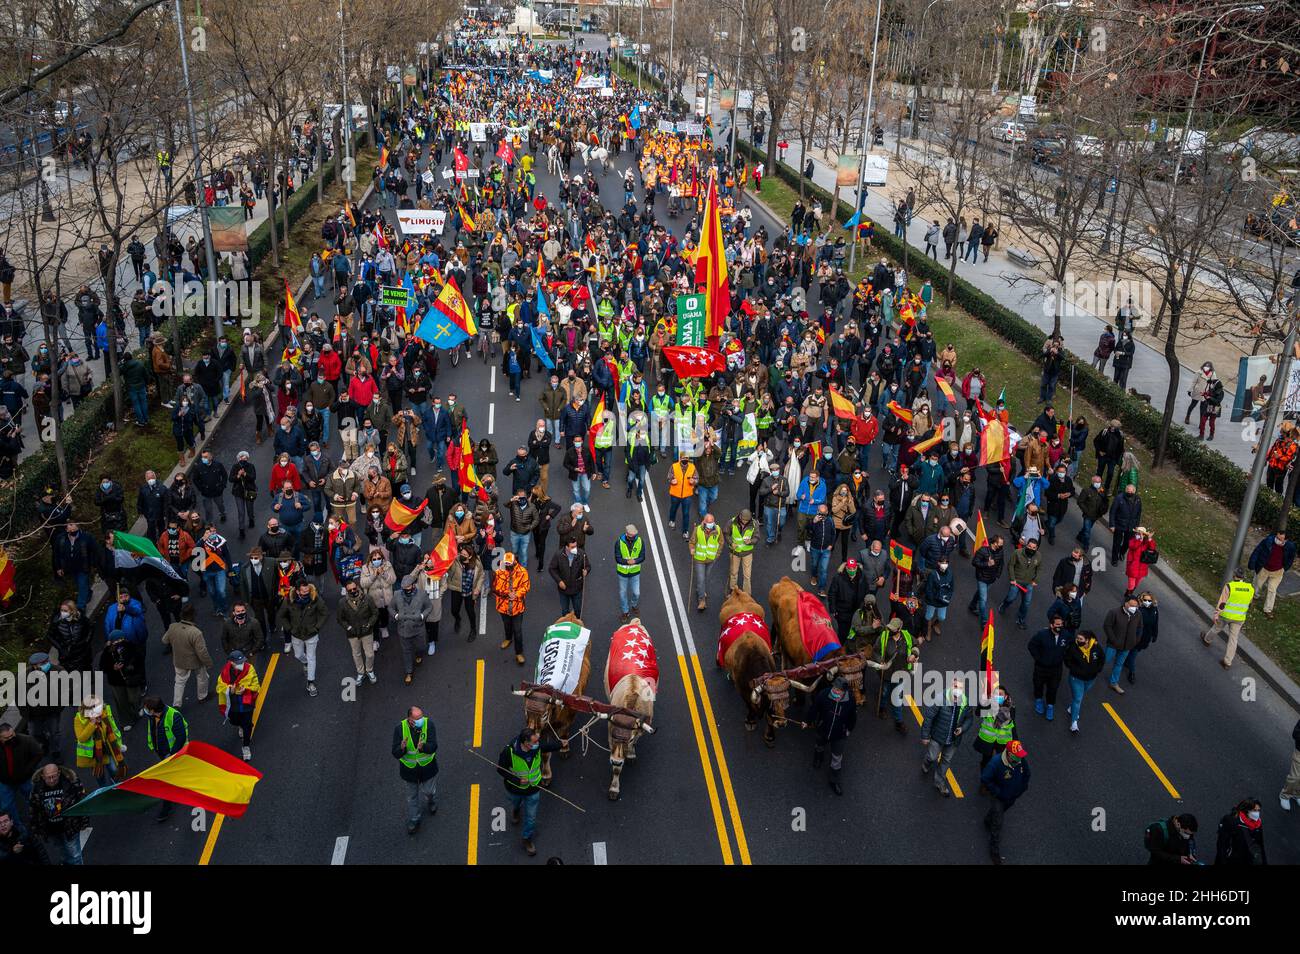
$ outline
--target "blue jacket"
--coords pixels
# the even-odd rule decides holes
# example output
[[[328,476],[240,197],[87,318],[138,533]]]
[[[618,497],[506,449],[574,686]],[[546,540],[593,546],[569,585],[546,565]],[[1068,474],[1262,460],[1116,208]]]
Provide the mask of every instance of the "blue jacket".
[[[826,502],[826,481],[820,479],[815,489],[811,487],[809,477],[805,476],[801,481],[797,493],[798,512],[810,516],[815,514],[819,506]]]
[[[425,430],[426,440],[433,446],[445,445],[451,438],[451,422],[450,415],[445,409],[441,409],[434,420],[435,414],[430,404],[422,416],[422,422]]]
[[[586,435],[591,423],[591,413],[589,408],[584,405],[575,410],[570,402],[565,407],[561,415],[561,431],[567,441],[572,441],[572,437],[579,436],[585,440]]]
[[[918,476],[918,493],[937,495],[946,485],[946,477],[942,464],[938,462],[931,463],[928,459],[918,462],[915,468]]]
[[[953,572],[950,565],[946,572],[941,572],[936,568],[927,572],[925,583],[924,601],[927,606],[946,607],[951,603],[954,590]]]
[[[305,455],[307,448],[307,442],[305,433],[300,425],[295,422],[287,433],[281,426],[276,428],[273,441],[273,449],[275,454],[286,453],[293,457],[301,457]]]
[[[110,636],[119,629],[122,637],[134,644],[145,644],[148,635],[142,605],[139,600],[131,599],[127,604],[125,613],[121,612],[120,605],[116,600],[109,608],[105,617],[105,635]]]
[[[1260,541],[1251,554],[1248,565],[1251,571],[1258,571],[1264,567],[1276,541],[1275,534],[1271,534]],[[1285,571],[1290,569],[1296,556],[1297,546],[1293,540],[1287,540],[1283,546],[1282,569]]]
[[[1027,790],[1030,777],[1030,769],[1026,759],[1008,767],[1000,755],[990,761],[981,773],[981,782],[1004,806],[1009,807]]]
[[[1023,489],[1027,480],[1031,483],[1028,501],[1036,506],[1042,506],[1042,493],[1048,483],[1048,479],[1044,477],[1030,478],[1020,476],[1013,479],[1012,484],[1016,490],[1016,500],[1018,501],[1023,493]]]

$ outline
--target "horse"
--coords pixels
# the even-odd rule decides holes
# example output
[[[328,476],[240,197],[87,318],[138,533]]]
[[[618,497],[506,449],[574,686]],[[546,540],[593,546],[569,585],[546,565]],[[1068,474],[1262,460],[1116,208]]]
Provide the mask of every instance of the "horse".
[[[764,744],[770,748],[776,745],[776,725],[784,723],[790,696],[790,680],[782,675],[766,679],[760,686],[754,686],[754,681],[777,670],[770,644],[770,634],[766,632],[761,605],[750,595],[734,586],[723,604],[718,618],[724,635],[730,624],[744,628],[724,649],[724,640],[720,640],[718,663],[726,669],[746,708],[745,730],[753,732],[761,715],[765,721]]]
[[[612,776],[607,795],[611,801],[621,797],[621,773],[626,761],[636,759],[635,744],[644,731],[653,731],[652,725],[659,673],[656,654],[648,632],[641,626],[639,618],[635,618],[612,634],[605,670],[605,684],[609,704],[622,710],[610,715],[608,735]]]
[[[565,759],[569,758],[568,738],[569,730],[575,718],[575,713],[559,702],[549,701],[549,697],[541,692],[524,696],[524,706],[527,726],[560,741],[562,746],[559,754]],[[587,642],[581,665],[579,679],[573,695],[584,695],[591,671],[591,641]],[[553,779],[551,767],[551,753],[542,753],[542,785],[549,787]],[[558,619],[554,623],[572,623],[583,627],[582,620],[570,611]]]

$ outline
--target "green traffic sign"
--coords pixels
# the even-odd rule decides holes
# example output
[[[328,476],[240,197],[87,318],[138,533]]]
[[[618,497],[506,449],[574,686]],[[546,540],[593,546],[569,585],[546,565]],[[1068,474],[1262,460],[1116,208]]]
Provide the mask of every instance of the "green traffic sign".
[[[397,307],[406,307],[408,304],[408,293],[405,287],[401,286],[381,286],[381,304],[386,306]]]
[[[699,294],[687,294],[676,296],[677,325],[676,344],[688,346],[705,346],[705,298]]]

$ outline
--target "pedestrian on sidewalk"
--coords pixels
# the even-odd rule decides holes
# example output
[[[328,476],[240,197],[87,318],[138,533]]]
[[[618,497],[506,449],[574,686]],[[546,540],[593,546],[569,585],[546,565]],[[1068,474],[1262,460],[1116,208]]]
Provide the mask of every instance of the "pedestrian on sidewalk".
[[[503,748],[498,760],[498,772],[504,780],[507,794],[512,804],[511,824],[519,824],[522,816],[523,828],[521,833],[523,848],[530,857],[537,855],[534,840],[542,779],[543,757],[562,748],[564,742],[557,740],[541,741],[538,730],[525,727],[514,741]]]
[[[924,237],[925,247],[923,254],[930,256],[933,260],[938,261],[937,248],[939,240],[941,236],[941,228],[937,218],[927,230]]]
[[[392,756],[400,761],[399,776],[407,787],[407,831],[410,836],[417,831],[422,819],[422,811],[426,806],[430,816],[437,813],[437,741],[436,730],[432,722],[419,706],[410,706],[406,716],[393,731]]]
[[[840,781],[846,740],[856,725],[856,704],[850,695],[847,679],[838,676],[832,684],[823,688],[814,699],[809,715],[809,720],[816,730],[813,767],[818,770],[823,762],[825,750],[830,749],[829,785],[837,796],[843,796],[843,789]]]
[[[1297,549],[1295,542],[1289,540],[1286,531],[1279,530],[1263,538],[1252,551],[1248,565],[1250,570],[1254,572],[1254,586],[1257,593],[1262,592],[1265,597],[1263,612],[1266,619],[1274,619],[1273,612],[1278,588],[1286,572],[1290,570],[1294,562]]]
[[[1116,338],[1111,324],[1106,324],[1100,336],[1092,358],[1091,366],[1104,375],[1105,367],[1116,347]]]
[[[1135,345],[1130,331],[1124,331],[1116,345],[1112,361],[1114,381],[1122,389],[1127,388],[1127,379],[1133,363],[1135,352]]]
[[[1012,740],[1002,752],[997,760],[986,765],[981,773],[982,786],[992,797],[990,807],[984,819],[984,826],[989,833],[989,853],[994,864],[1001,864],[1005,859],[1001,854],[1000,846],[1005,814],[1028,788],[1030,773],[1026,750],[1018,740]]]
[[[1240,633],[1255,594],[1255,587],[1245,579],[1245,573],[1238,571],[1234,573],[1234,579],[1224,586],[1217,602],[1216,613],[1209,628],[1202,635],[1202,640],[1205,645],[1212,645],[1213,635],[1221,630],[1226,633],[1227,645],[1224,656],[1219,663],[1225,669],[1230,668],[1234,659]]]

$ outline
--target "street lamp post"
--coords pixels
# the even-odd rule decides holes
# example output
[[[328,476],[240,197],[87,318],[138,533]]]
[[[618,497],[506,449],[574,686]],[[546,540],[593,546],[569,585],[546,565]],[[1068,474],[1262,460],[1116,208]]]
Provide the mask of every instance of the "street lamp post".
[[[729,159],[734,170],[735,164],[735,152],[739,111],[739,105],[743,51],[743,45],[745,41],[745,1],[741,0],[739,42],[737,56],[736,79],[736,86],[733,102],[731,132],[729,150]]]
[[[864,201],[864,187],[866,160],[872,140],[870,132],[874,91],[874,84],[881,13],[883,0],[877,0],[868,91],[861,141],[861,153],[857,189],[855,195],[855,214],[861,211]],[[855,266],[856,258],[857,238],[856,231],[850,246],[850,258],[849,269],[851,273]],[[836,211],[831,209],[833,219]]]
[[[931,8],[938,2],[951,2],[951,0],[932,0],[924,9],[920,21],[917,48],[916,62],[914,66],[914,87],[912,103],[912,125],[911,136],[914,140],[918,134],[918,121],[917,112],[919,104],[919,66],[921,57],[924,53],[923,46],[923,41],[925,25],[925,18]]]
[[[638,26],[637,63],[637,87],[639,92],[641,86],[642,62],[644,54],[643,32],[644,28],[644,14],[645,0],[638,0],[639,21]]]
[[[674,87],[673,79],[674,75],[674,64],[675,12],[676,0],[671,0],[670,9],[670,34],[668,56],[668,83],[666,84],[668,100],[668,109],[672,112],[672,106],[678,90]]]
[[[208,211],[204,199],[205,195],[198,130],[194,108],[185,34],[180,0],[174,0],[174,16],[177,28],[185,94],[193,157],[196,199],[200,214],[201,227],[204,241],[205,261],[207,269],[207,282],[212,283],[217,281],[217,276]],[[223,324],[219,313],[214,316],[216,338],[220,339],[223,334]],[[205,293],[205,302],[213,298]]]
[[[343,143],[344,170],[344,180],[347,202],[351,205],[353,197],[352,182],[355,177],[354,167],[351,156],[352,143],[351,128],[351,110],[348,96],[344,5],[343,0],[339,0],[340,40],[340,62],[342,86],[342,106],[341,127]]]
[[[1176,188],[1181,174],[1184,154],[1189,136],[1193,113],[1198,93],[1210,41],[1215,35],[1222,20],[1235,13],[1246,12],[1259,13],[1264,11],[1264,5],[1254,4],[1231,8],[1223,12],[1213,21],[1204,41],[1189,102],[1183,130],[1180,139],[1178,158],[1176,162],[1171,184]]]

